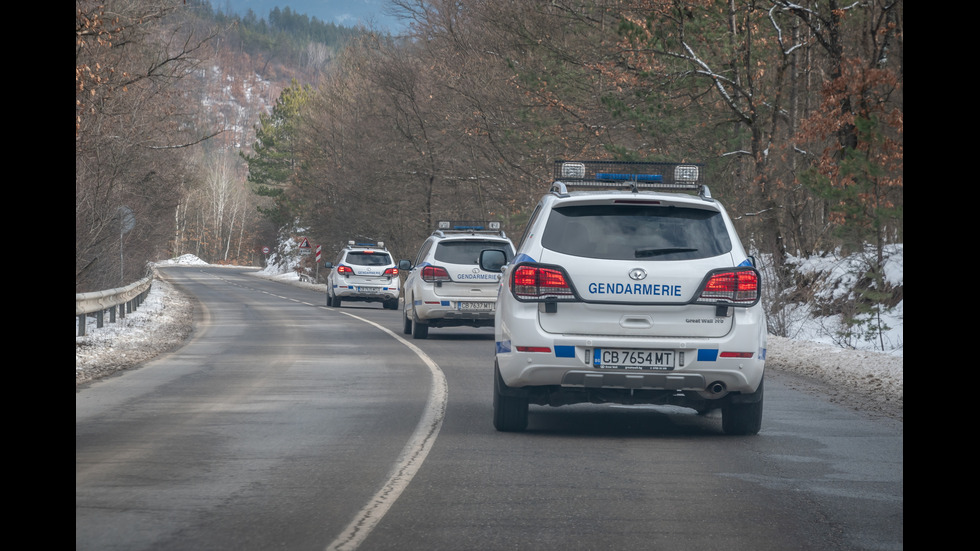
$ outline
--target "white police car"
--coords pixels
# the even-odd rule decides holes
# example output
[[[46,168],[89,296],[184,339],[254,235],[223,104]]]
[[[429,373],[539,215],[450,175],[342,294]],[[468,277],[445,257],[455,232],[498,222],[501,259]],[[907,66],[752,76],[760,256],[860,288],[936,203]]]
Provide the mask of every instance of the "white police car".
[[[459,326],[488,327],[493,325],[498,283],[501,276],[499,269],[488,271],[481,269],[479,262],[481,251],[488,249],[496,250],[504,260],[510,260],[514,253],[513,244],[501,229],[499,222],[461,222],[439,221],[438,228],[422,243],[413,265],[406,260],[398,266],[404,270],[410,270],[405,282],[403,311],[404,333],[419,339],[427,338],[430,327],[446,327]]]
[[[690,407],[702,413],[721,408],[723,431],[729,434],[756,434],[761,428],[767,327],[760,299],[760,275],[744,249],[723,206],[710,197],[700,165],[664,163],[624,163],[609,161],[558,162],[550,194],[543,197],[529,220],[513,260],[503,266],[495,322],[494,426],[500,431],[521,431],[527,428],[529,404],[558,406],[577,403],[666,404]],[[481,255],[481,265],[490,270],[507,262],[501,254],[490,251]]]
[[[324,263],[325,268],[332,268],[327,278],[326,305],[338,308],[343,301],[360,302],[381,302],[384,308],[397,310],[400,293],[400,280],[398,268],[383,243],[356,243],[350,240],[339,254],[335,265],[329,262]]]

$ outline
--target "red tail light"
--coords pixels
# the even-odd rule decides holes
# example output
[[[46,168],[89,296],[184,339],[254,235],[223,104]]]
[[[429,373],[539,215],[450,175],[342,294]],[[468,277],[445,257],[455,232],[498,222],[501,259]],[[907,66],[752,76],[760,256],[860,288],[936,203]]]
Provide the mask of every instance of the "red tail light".
[[[386,269],[383,275],[394,277],[398,275],[398,268],[390,268]]]
[[[759,274],[756,270],[748,268],[714,273],[704,285],[696,301],[700,303],[728,303],[742,305],[749,305],[754,304],[760,299],[760,287]]]
[[[349,275],[353,275],[353,269],[350,267],[345,265],[341,265],[336,268],[338,273],[340,274]]]
[[[724,351],[720,353],[720,357],[725,358],[743,358],[747,359],[753,357],[754,353],[750,352],[740,352],[728,351]]]
[[[451,278],[445,268],[434,266],[425,266],[421,272],[421,277],[423,281],[430,282],[450,282]]]
[[[521,265],[515,268],[512,277],[512,291],[517,299],[527,301],[539,301],[547,299],[566,300],[577,300],[564,272],[561,268],[546,267],[531,265]]]

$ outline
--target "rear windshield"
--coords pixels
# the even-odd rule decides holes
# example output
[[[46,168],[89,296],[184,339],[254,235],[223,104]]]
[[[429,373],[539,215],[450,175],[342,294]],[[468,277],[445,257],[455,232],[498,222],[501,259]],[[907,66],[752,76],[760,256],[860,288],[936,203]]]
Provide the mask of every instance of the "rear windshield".
[[[438,243],[434,257],[437,261],[454,264],[478,265],[480,252],[485,249],[496,249],[505,251],[506,258],[508,262],[513,258],[513,249],[507,242],[478,240],[447,240]]]
[[[552,212],[542,238],[542,244],[548,249],[565,254],[593,258],[616,260],[686,260],[713,257],[729,252],[732,244],[721,213],[717,211],[673,206],[635,205],[584,205],[555,208]]]
[[[346,257],[346,262],[353,265],[366,266],[384,266],[392,264],[391,258],[388,253],[370,252],[365,251],[361,252],[350,251]]]

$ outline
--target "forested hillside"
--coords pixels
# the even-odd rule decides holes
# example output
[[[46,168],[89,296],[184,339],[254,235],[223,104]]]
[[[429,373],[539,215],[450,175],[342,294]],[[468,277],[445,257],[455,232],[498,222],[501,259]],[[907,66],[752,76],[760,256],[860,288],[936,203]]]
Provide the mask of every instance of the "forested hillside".
[[[350,40],[363,30],[339,27],[279,8],[262,17],[250,12],[245,17],[229,16],[199,0],[144,0],[124,2],[76,1],[76,292],[105,289],[141,278],[149,261],[191,252],[211,262],[261,264],[261,246],[275,241],[276,229],[257,211],[257,198],[246,183],[248,168],[241,154],[250,152],[261,117],[269,113],[283,90],[293,82],[316,85]]]
[[[255,262],[276,231],[300,231],[329,256],[348,238],[384,240],[399,258],[409,258],[437,219],[496,219],[516,236],[546,186],[555,159],[586,158],[704,162],[713,195],[727,205],[748,248],[766,262],[769,309],[776,312],[787,302],[808,300],[808,282],[794,282],[785,266],[789,259],[836,251],[868,250],[867,272],[862,275],[862,309],[901,301],[902,289],[887,288],[880,274],[888,244],[903,243],[903,77],[904,18],[902,1],[585,0],[462,2],[455,0],[391,0],[412,25],[404,37],[327,26],[286,10],[267,17],[230,18],[197,1],[78,2],[76,63],[76,291],[103,288],[135,279],[148,261],[190,252],[210,262]]]

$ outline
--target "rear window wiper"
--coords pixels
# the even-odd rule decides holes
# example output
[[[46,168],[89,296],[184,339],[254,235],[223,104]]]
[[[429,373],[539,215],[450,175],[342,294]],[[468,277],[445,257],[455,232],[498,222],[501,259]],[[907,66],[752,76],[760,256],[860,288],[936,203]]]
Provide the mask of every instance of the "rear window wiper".
[[[694,252],[698,250],[697,248],[675,247],[671,247],[667,248],[659,248],[637,249],[634,252],[634,258],[643,258],[668,254],[686,252]]]

